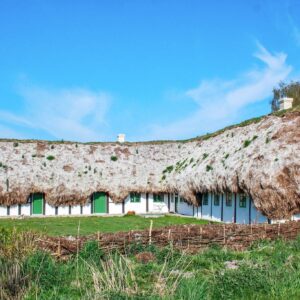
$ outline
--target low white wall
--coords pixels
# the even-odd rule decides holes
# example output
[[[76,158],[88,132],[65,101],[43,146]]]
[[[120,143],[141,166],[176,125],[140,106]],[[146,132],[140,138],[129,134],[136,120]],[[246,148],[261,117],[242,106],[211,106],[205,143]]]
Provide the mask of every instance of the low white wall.
[[[91,215],[91,202],[90,202],[86,203],[86,204],[82,206],[82,215]]]
[[[124,213],[122,211],[123,204],[121,203],[116,203],[111,200],[111,198],[109,198],[109,214],[120,214]]]
[[[201,206],[194,206],[194,217],[197,218],[201,218]]]
[[[46,216],[50,216],[55,215],[55,207],[51,205],[46,202],[45,205],[45,214]]]
[[[149,213],[168,213],[168,196],[167,194],[163,194],[163,202],[154,202],[153,199],[153,194],[149,194],[148,201],[148,205]]]
[[[21,207],[21,215],[28,216],[30,216],[31,206],[31,204],[29,203],[25,204],[22,204]]]
[[[170,208],[169,212],[175,213],[175,196],[174,194],[170,194]],[[167,200],[167,206],[168,204],[168,194],[165,194],[166,202]]]
[[[18,216],[19,214],[19,209],[18,205],[12,205],[14,206],[10,206],[10,216]]]
[[[65,215],[69,215],[69,206],[58,206],[58,212],[57,214],[61,216]]]
[[[127,213],[129,211],[136,211],[134,212],[138,214],[141,213],[146,213],[146,194],[144,193],[141,194],[140,202],[131,202],[130,199],[130,194],[125,200],[125,213]]]
[[[0,206],[0,216],[7,216],[7,207],[5,206]]]
[[[71,207],[71,214],[74,215],[80,215],[81,213],[81,206],[79,205],[75,205]]]

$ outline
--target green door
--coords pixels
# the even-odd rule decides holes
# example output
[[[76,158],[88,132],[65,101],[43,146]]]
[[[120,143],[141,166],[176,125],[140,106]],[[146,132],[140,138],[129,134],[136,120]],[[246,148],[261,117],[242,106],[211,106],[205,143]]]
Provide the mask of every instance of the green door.
[[[178,210],[178,195],[175,195],[175,211],[177,214]]]
[[[33,194],[32,205],[32,214],[43,214],[43,194]]]
[[[106,201],[106,194],[103,192],[96,192],[98,193],[94,193],[93,210],[94,213],[105,213],[107,212]]]

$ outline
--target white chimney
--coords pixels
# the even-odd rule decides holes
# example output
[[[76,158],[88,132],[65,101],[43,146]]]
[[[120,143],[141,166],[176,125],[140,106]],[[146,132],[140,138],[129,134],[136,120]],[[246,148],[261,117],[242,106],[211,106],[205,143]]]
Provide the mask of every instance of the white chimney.
[[[284,98],[280,98],[279,101],[279,110],[285,110],[291,108],[292,108],[293,98],[283,97]]]
[[[125,141],[125,134],[118,134],[117,138],[117,142],[122,143],[126,142]]]

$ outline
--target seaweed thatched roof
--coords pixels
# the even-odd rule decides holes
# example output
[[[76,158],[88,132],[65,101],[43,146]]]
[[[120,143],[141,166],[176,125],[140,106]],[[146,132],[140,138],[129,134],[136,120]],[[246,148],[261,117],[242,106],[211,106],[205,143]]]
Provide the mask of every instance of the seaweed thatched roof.
[[[45,193],[47,203],[54,205],[67,205],[86,202],[91,194],[96,191],[108,192],[113,201],[120,202],[131,192],[177,192],[188,200],[197,205],[196,194],[209,191],[214,192],[244,192],[251,195],[257,208],[270,217],[276,218],[287,217],[300,211],[300,112],[296,111],[278,115],[271,115],[237,126],[228,128],[215,134],[186,141],[176,141],[137,143],[90,143],[86,144],[70,142],[28,141],[0,140],[0,205],[8,205],[25,203],[31,193],[38,192]]]

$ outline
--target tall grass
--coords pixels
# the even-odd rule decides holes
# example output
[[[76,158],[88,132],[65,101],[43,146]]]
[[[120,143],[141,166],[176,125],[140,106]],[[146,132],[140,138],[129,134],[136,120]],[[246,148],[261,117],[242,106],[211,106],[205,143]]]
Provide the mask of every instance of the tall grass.
[[[1,236],[0,263],[0,299],[8,300],[13,299],[141,299],[162,300],[235,299],[300,299],[300,238],[290,242],[279,240],[273,242],[261,241],[256,243],[246,251],[242,252],[233,251],[216,247],[212,247],[198,254],[190,254],[174,250],[172,246],[160,249],[153,245],[145,246],[139,244],[131,245],[124,254],[113,252],[106,254],[101,250],[96,242],[89,242],[75,255],[66,260],[57,260],[48,253],[36,249],[32,244],[32,239],[21,236],[12,237],[18,233],[11,231]],[[139,260],[139,253],[151,253],[151,261]],[[13,245],[15,240],[17,245]]]

